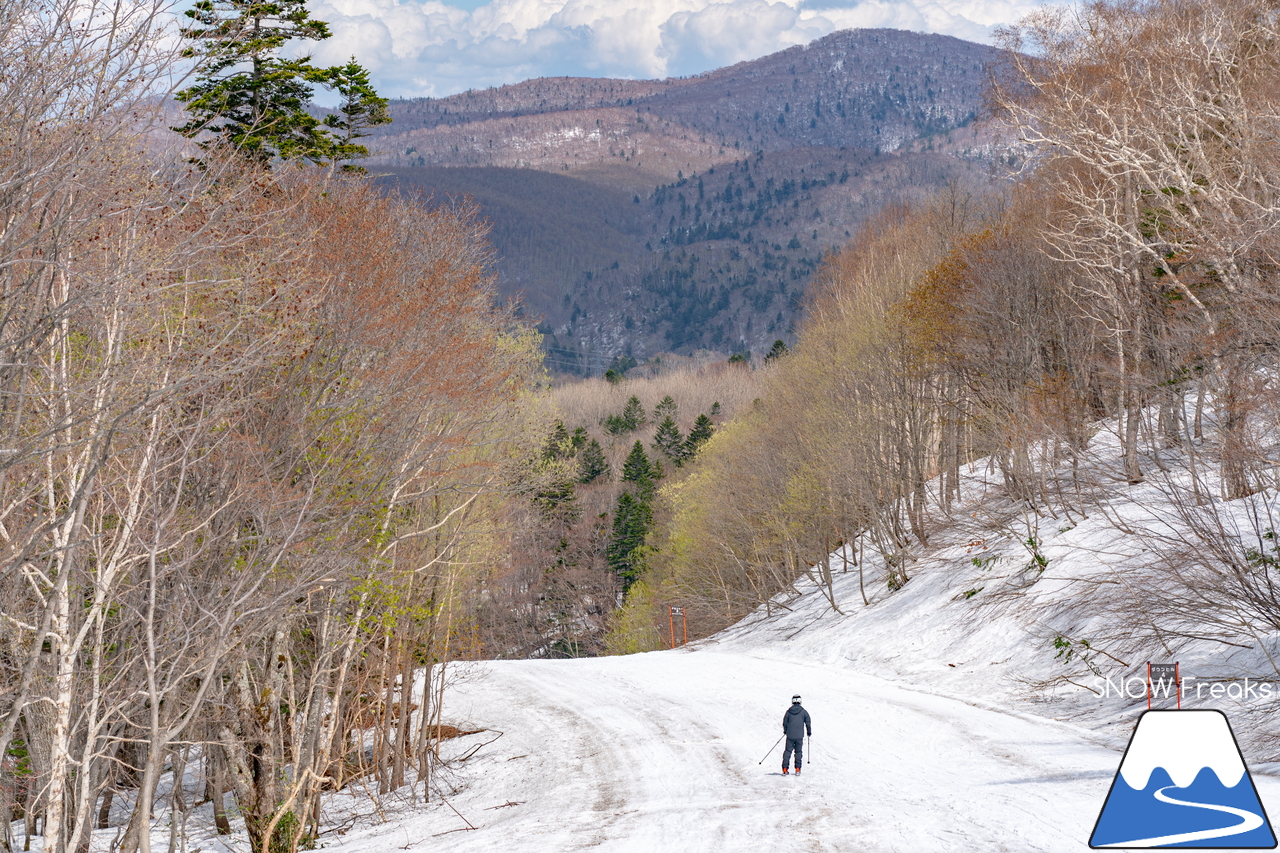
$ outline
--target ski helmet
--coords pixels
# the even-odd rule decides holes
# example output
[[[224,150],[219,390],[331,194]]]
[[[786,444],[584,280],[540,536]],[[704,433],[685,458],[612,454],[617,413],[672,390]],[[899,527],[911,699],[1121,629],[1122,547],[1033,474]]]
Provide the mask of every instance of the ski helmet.
[[[791,701],[793,705],[801,703],[801,699],[800,695],[793,695]]]

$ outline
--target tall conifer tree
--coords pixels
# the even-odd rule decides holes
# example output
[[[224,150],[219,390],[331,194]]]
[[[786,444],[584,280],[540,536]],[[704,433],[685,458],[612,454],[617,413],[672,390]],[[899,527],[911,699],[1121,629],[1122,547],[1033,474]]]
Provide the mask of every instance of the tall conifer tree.
[[[600,479],[608,479],[610,474],[609,466],[599,442],[592,438],[579,455],[579,483],[588,484]]]
[[[674,420],[671,416],[667,416],[660,424],[655,434],[653,445],[655,449],[663,454],[677,466],[682,465],[686,455],[686,445],[685,440]]]
[[[185,105],[190,121],[173,129],[206,147],[221,142],[231,145],[244,156],[266,167],[276,159],[320,161],[352,159],[367,155],[367,149],[355,143],[365,127],[390,121],[385,100],[378,97],[369,83],[367,73],[353,60],[346,65],[327,69],[313,67],[309,56],[286,58],[278,55],[288,41],[323,41],[331,36],[327,23],[311,19],[304,0],[199,0],[184,14],[192,21],[179,32],[193,43],[183,53],[203,62],[193,85],[177,93],[176,98]],[[315,84],[334,87],[343,98],[338,115],[323,123],[308,111]]]
[[[624,592],[638,578],[644,567],[643,550],[645,539],[652,525],[652,510],[647,500],[624,491],[619,497],[614,519],[611,541],[607,548],[606,558],[610,567],[623,582]]]
[[[710,417],[705,414],[700,414],[696,420],[687,438],[685,453],[687,459],[693,457],[705,442],[710,439],[714,432],[714,426]]]
[[[637,492],[647,500],[654,490],[654,481],[662,476],[661,468],[653,464],[645,452],[642,442],[637,439],[623,464],[622,482],[635,483]]]

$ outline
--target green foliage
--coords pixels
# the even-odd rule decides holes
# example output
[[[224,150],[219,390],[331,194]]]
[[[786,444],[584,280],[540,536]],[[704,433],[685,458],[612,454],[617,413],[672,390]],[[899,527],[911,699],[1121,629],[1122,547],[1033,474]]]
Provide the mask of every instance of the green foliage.
[[[6,753],[5,770],[14,777],[27,777],[33,774],[29,751],[24,740],[15,737],[11,741]]]
[[[651,462],[644,449],[642,442],[637,440],[634,444],[625,461],[623,467],[622,481],[635,484],[638,493],[648,496],[652,494],[655,481],[663,476],[661,466]]]
[[[710,417],[705,414],[700,414],[696,420],[687,438],[684,454],[686,459],[694,457],[698,451],[712,436],[714,432],[714,426]]]
[[[343,66],[325,69],[313,67],[308,56],[291,59],[278,56],[287,42],[320,41],[331,37],[326,23],[311,19],[303,0],[199,0],[183,14],[192,21],[179,32],[192,43],[183,54],[202,61],[195,83],[175,95],[192,118],[174,131],[196,140],[203,149],[222,141],[259,165],[268,166],[276,159],[320,162],[367,157],[367,149],[355,142],[367,127],[388,122],[387,102],[375,93],[364,70],[354,60]],[[315,84],[336,88],[342,100],[338,113],[322,122],[308,111]]]
[[[597,440],[591,438],[578,457],[579,465],[578,482],[584,484],[592,483],[602,479],[607,480],[611,475],[610,469],[601,446]]]
[[[1026,571],[1034,571],[1038,574],[1043,573],[1048,564],[1048,560],[1039,550],[1039,544],[1035,537],[1030,537],[1023,543],[1031,553],[1031,560],[1026,567]]]
[[[648,422],[642,405],[637,397],[633,395],[628,400],[622,413],[622,417],[632,430],[639,428]]]
[[[611,384],[616,384],[622,380],[623,376],[613,369],[607,369],[603,377]]]
[[[542,451],[542,460],[546,462],[569,459],[575,455],[576,449],[574,440],[569,434],[562,420],[557,419],[554,423],[551,431],[544,443]]]
[[[783,340],[777,338],[774,342],[771,348],[764,358],[764,362],[767,364],[771,363],[789,354],[789,349]]]
[[[644,567],[644,543],[653,523],[652,508],[646,495],[623,491],[618,500],[612,530],[612,538],[607,548],[606,557],[609,566],[622,581],[625,592],[638,579]]]
[[[577,517],[576,496],[573,480],[562,467],[558,466],[548,471],[531,495],[531,501],[547,519],[560,517],[570,522]]]
[[[1280,548],[1272,543],[1271,553],[1266,553],[1265,546],[1260,548],[1248,548],[1245,553],[1246,559],[1250,566],[1254,568],[1273,569],[1280,568],[1280,559],[1276,556],[1280,554]],[[1262,539],[1274,543],[1277,536],[1270,527],[1261,535]]]
[[[751,359],[751,355],[750,351],[741,351],[733,354],[728,358],[728,363],[733,364],[748,364]]]
[[[678,413],[678,406],[671,395],[666,395],[655,407],[653,415],[654,421],[660,422],[668,418],[675,418]]]
[[[609,654],[628,654],[658,650],[666,647],[662,632],[649,616],[662,606],[654,585],[648,577],[643,577],[630,586],[627,592],[627,606],[615,614],[606,643]]]
[[[572,638],[560,637],[553,642],[547,651],[547,657],[554,659],[569,659],[592,656],[589,652],[585,650],[582,641]]]
[[[543,517],[548,520],[556,519],[571,523],[580,514],[576,502],[575,484],[578,468],[571,463],[576,453],[574,440],[561,420],[557,419],[553,424],[539,451],[527,460],[520,488]]]
[[[687,450],[686,442],[673,418],[668,415],[661,422],[655,434],[653,447],[664,455],[678,467],[683,464]]]
[[[612,435],[619,435],[636,430],[648,422],[644,408],[637,397],[633,395],[628,400],[620,414],[606,416],[601,422],[606,431]]]
[[[340,95],[340,102],[336,112],[325,117],[324,124],[334,138],[330,156],[336,161],[359,159],[369,156],[367,148],[355,141],[369,135],[368,128],[390,123],[392,119],[388,109],[388,100],[379,96],[369,81],[368,72],[352,58],[346,65],[332,67],[324,73],[323,81]],[[363,167],[348,163],[341,168],[348,172],[366,172]]]
[[[293,844],[294,835],[299,831],[301,823],[294,811],[290,810],[284,812],[277,823],[268,847],[269,853],[293,853],[298,849],[310,850],[315,848],[316,842],[315,837],[305,833],[300,837],[296,849]]]
[[[1090,641],[1086,639],[1074,641],[1063,635],[1057,634],[1052,641],[1052,647],[1056,649],[1055,658],[1065,665],[1070,664],[1073,659],[1078,659],[1088,667],[1092,673],[1101,677],[1102,673],[1098,666],[1092,662],[1091,657],[1093,651]]]
[[[608,370],[617,374],[620,378],[625,376],[628,371],[636,367],[638,363],[636,359],[630,354],[624,354],[615,357],[609,365]]]

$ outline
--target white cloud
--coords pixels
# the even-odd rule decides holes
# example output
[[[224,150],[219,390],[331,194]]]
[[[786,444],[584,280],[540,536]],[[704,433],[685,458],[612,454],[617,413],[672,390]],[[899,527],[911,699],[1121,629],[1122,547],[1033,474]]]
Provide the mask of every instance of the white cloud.
[[[989,41],[994,26],[1012,22],[1041,5],[1035,0],[494,0],[469,12],[438,0],[319,0],[311,5],[313,17],[329,22],[334,38],[312,48],[317,63],[336,64],[353,55],[369,69],[381,93],[397,97],[438,96],[541,76],[571,75],[649,78],[698,73],[807,42],[843,28],[886,27],[947,34],[975,41]]]
[[[829,19],[819,15],[805,15],[799,10],[785,3],[765,0],[737,0],[711,4],[697,11],[676,13],[661,25],[662,39],[657,55],[666,60],[666,73],[686,75],[758,57],[826,35],[836,28]]]

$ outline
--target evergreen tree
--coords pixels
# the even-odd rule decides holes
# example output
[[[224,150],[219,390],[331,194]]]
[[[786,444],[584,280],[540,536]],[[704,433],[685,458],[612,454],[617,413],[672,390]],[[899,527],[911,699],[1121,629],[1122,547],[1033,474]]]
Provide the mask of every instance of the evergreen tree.
[[[614,358],[610,364],[607,373],[611,371],[615,373],[619,379],[624,378],[627,372],[638,365],[635,358],[627,353]]]
[[[606,558],[609,566],[622,581],[625,592],[643,571],[644,541],[652,525],[652,510],[648,501],[644,497],[633,495],[629,492],[624,492],[619,496],[613,524],[612,538],[606,550]]]
[[[710,439],[714,432],[714,426],[710,417],[701,413],[695,421],[686,442],[685,453],[685,458],[692,458],[706,441]]]
[[[572,440],[562,420],[557,419],[554,423],[550,434],[544,443],[542,451],[542,457],[544,461],[563,460],[574,456],[574,448]]]
[[[658,451],[662,453],[675,464],[679,466],[683,463],[686,451],[686,444],[672,416],[667,416],[661,423],[656,431],[653,446]]]
[[[638,493],[647,495],[652,493],[654,481],[662,476],[661,468],[653,465],[646,454],[641,441],[637,440],[634,444],[625,461],[623,467],[622,481],[636,484]]]
[[[576,427],[571,436],[572,452],[575,454],[587,444],[588,438],[588,434],[585,427]]]
[[[678,410],[677,404],[671,396],[667,395],[663,399],[655,408],[653,416],[654,420],[660,423],[665,419],[670,418],[674,419],[676,417]]]
[[[629,398],[622,412],[622,418],[628,426],[628,429],[634,431],[648,422],[643,406],[637,397],[633,395]]]
[[[192,118],[174,131],[194,139],[210,133],[213,138],[200,138],[198,144],[205,149],[221,140],[264,167],[277,158],[317,161],[350,159],[367,155],[367,149],[355,143],[363,128],[389,120],[385,100],[376,96],[363,69],[353,60],[345,66],[323,69],[312,66],[309,57],[290,59],[277,55],[288,41],[320,41],[331,37],[326,23],[311,19],[304,0],[199,0],[184,14],[193,22],[179,31],[193,43],[183,54],[204,60],[193,85],[175,94]],[[335,87],[343,101],[338,115],[323,123],[307,111],[315,84]],[[330,133],[330,129],[341,131],[340,137]]]
[[[597,440],[591,439],[579,455],[579,473],[578,482],[585,484],[592,483],[599,479],[609,479],[610,469],[600,444]]]
[[[764,360],[767,365],[789,354],[789,350],[784,341],[778,338],[773,344],[770,350],[766,355]]]
[[[324,124],[335,138],[331,154],[334,161],[360,159],[369,156],[367,148],[355,141],[369,135],[366,129],[392,122],[388,107],[388,100],[378,95],[369,80],[368,72],[352,58],[346,65],[327,69],[323,81],[340,95],[340,102],[336,112],[325,117]],[[363,167],[349,163],[342,166],[344,171],[362,173],[366,171]]]
[[[633,395],[627,402],[621,414],[607,416],[600,422],[612,436],[634,431],[647,422],[644,408],[637,397]]]

